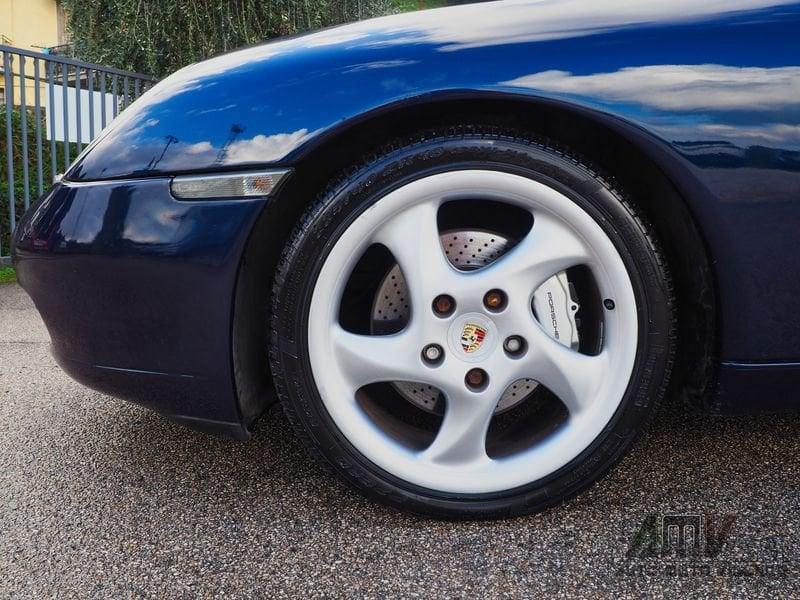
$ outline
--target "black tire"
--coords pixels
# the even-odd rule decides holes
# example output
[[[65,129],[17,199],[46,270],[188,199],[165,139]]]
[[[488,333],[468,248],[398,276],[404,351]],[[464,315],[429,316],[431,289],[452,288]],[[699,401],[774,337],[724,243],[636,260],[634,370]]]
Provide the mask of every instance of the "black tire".
[[[527,136],[472,128],[461,131],[436,132],[387,147],[384,151],[366,159],[329,187],[306,211],[290,239],[276,273],[273,294],[270,359],[277,391],[292,427],[319,464],[369,497],[399,508],[439,518],[497,518],[538,511],[569,498],[599,479],[621,458],[648,421],[668,385],[675,346],[672,289],[664,261],[649,227],[619,191],[573,155],[533,141]],[[316,388],[308,358],[306,332],[307,315],[317,274],[337,237],[359,214],[394,188],[422,176],[455,169],[496,169],[536,179],[560,190],[595,218],[616,246],[630,275],[639,313],[639,337],[633,373],[623,400],[610,422],[589,447],[569,464],[543,479],[501,493],[461,495],[426,489],[398,479],[369,461],[346,440],[328,414]]]

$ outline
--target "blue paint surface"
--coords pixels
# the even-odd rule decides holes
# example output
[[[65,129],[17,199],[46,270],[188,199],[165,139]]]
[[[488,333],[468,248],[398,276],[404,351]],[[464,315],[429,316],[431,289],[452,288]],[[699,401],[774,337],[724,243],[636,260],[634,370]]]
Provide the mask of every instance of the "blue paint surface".
[[[50,329],[57,357],[77,376],[119,395],[128,395],[174,415],[232,423],[239,421],[230,369],[230,320],[237,267],[245,241],[263,205],[258,202],[177,203],[169,194],[167,175],[271,165],[293,166],[319,143],[369,114],[435,97],[499,95],[561,103],[617,124],[670,177],[694,216],[709,250],[720,304],[721,359],[731,363],[800,361],[800,254],[796,250],[800,228],[800,2],[771,0],[651,1],[510,0],[413,13],[353,24],[248,48],[186,68],[163,81],[137,101],[83,154],[66,176],[71,181],[138,179],[92,186],[61,185],[26,215],[16,235],[16,259],[22,283],[33,297]]]

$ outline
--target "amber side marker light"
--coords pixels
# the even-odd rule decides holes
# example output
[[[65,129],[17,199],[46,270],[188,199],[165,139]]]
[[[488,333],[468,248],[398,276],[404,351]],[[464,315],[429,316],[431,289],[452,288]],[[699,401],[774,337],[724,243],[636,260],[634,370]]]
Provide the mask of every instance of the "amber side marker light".
[[[175,176],[171,183],[171,192],[177,199],[200,200],[263,197],[270,196],[289,173],[289,169],[253,172]]]

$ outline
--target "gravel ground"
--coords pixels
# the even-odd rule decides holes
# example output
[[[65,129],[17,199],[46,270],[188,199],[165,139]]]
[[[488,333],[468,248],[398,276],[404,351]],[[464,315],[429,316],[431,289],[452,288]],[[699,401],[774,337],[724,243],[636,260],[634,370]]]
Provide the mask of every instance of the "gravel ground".
[[[611,475],[577,499],[543,514],[501,522],[477,523],[436,522],[402,514],[368,502],[318,471],[289,433],[281,413],[274,409],[262,420],[251,442],[234,442],[192,432],[147,411],[83,388],[66,377],[49,356],[47,333],[28,298],[17,285],[3,285],[0,294],[0,597],[104,597],[401,596],[636,597],[649,592],[669,595],[797,597],[800,578],[796,546],[800,504],[800,417],[793,416],[723,419],[666,405],[630,456]],[[636,528],[652,513],[705,513],[737,515],[731,533],[717,557],[626,556]]]

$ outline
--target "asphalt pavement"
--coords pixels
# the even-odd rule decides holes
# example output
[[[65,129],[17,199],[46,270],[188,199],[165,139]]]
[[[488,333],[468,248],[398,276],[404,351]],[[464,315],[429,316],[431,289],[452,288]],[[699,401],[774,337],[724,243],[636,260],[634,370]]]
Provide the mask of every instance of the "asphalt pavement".
[[[0,598],[177,597],[596,597],[685,596],[796,597],[800,594],[798,531],[800,524],[800,416],[718,418],[667,401],[642,440],[616,470],[577,499],[539,515],[497,522],[438,522],[396,512],[366,500],[318,470],[292,436],[280,411],[274,408],[261,420],[251,441],[238,442],[195,433],[146,410],[83,388],[61,372],[49,354],[47,332],[30,301],[18,285],[0,285]],[[696,525],[698,536],[660,538],[662,521]]]

